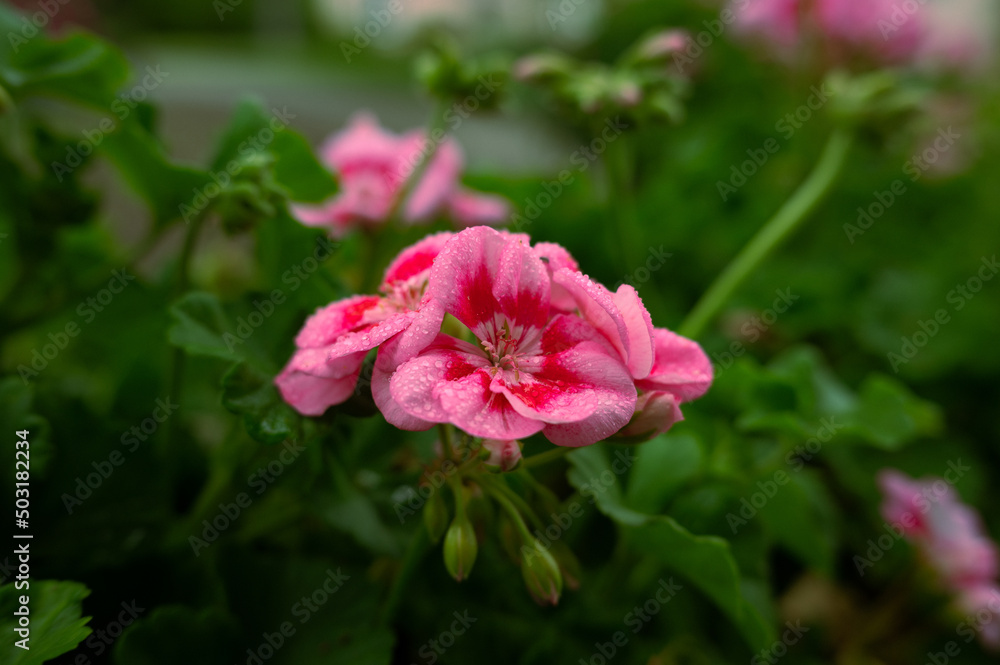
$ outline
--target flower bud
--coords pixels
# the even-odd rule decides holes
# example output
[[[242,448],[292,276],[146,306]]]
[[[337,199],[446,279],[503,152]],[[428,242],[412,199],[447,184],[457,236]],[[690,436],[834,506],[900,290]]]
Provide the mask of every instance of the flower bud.
[[[447,507],[439,489],[433,491],[423,509],[423,517],[430,541],[436,544],[444,534],[448,524],[449,515]]]
[[[516,469],[522,460],[521,446],[520,442],[515,440],[507,440],[485,439],[483,443],[482,453],[485,457],[485,467],[492,472],[507,472]]]
[[[627,62],[642,65],[650,65],[668,61],[674,56],[685,51],[692,37],[687,31],[679,29],[669,29],[654,34],[641,41],[634,49]]]
[[[467,578],[471,571],[477,555],[477,543],[475,534],[472,524],[464,514],[459,514],[452,522],[445,536],[444,545],[444,559],[447,570],[456,581],[462,581]]]
[[[543,82],[567,77],[574,71],[574,64],[570,59],[560,54],[548,53],[542,53],[534,55],[523,57],[514,64],[513,72],[516,79],[527,82]]]
[[[528,590],[539,605],[557,605],[563,586],[563,579],[558,565],[552,556],[535,538],[532,543],[522,547],[522,575]]]

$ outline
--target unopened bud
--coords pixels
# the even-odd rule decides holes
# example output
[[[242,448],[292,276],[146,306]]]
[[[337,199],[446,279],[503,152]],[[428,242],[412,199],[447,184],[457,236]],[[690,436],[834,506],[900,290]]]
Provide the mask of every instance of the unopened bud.
[[[552,556],[535,538],[532,543],[525,545],[522,549],[522,575],[529,592],[539,605],[557,605],[563,586],[563,579],[558,565]]]
[[[678,29],[671,29],[659,32],[641,41],[634,50],[633,60],[638,64],[650,64],[660,61],[664,61],[686,50],[691,39],[689,32]]]
[[[459,514],[452,522],[445,536],[444,545],[444,559],[447,570],[456,581],[462,581],[468,577],[474,564],[477,554],[477,545],[475,533],[472,524],[464,514]]]
[[[495,472],[507,472],[516,469],[522,459],[521,446],[520,442],[515,440],[506,440],[484,439],[482,453],[485,457],[485,465],[488,470]]]

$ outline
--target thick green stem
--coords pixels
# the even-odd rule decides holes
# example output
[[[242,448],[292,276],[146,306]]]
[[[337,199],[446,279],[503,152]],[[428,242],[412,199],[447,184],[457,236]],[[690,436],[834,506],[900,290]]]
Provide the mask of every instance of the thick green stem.
[[[809,177],[775,215],[757,234],[714,282],[678,329],[679,334],[687,337],[696,338],[727,303],[736,290],[770,253],[794,232],[829,192],[844,166],[852,143],[852,136],[848,130],[836,130],[829,139],[818,163]]]

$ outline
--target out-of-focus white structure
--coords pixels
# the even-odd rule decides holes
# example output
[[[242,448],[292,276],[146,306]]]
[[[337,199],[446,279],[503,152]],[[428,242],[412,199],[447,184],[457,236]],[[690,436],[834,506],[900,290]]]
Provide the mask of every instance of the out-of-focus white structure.
[[[435,25],[447,26],[479,43],[496,43],[541,42],[564,44],[582,41],[591,35],[603,15],[605,0],[313,0],[314,11],[321,29],[334,34],[349,34],[360,28],[363,32],[367,23],[380,17],[385,18],[391,2],[398,10],[385,25],[379,25],[379,34],[372,41],[373,48],[389,49],[399,45],[425,27]]]

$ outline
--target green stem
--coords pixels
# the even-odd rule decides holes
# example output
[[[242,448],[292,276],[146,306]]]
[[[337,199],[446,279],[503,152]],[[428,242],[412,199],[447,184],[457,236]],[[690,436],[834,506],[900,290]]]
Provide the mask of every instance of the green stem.
[[[535,539],[534,535],[530,532],[518,508],[512,500],[500,489],[499,484],[495,484],[491,482],[483,485],[490,493],[493,497],[509,515],[514,523],[516,529],[523,539],[525,545],[532,543]]]
[[[413,189],[422,177],[428,166],[436,154],[440,146],[446,139],[447,135],[444,131],[448,109],[450,105],[442,103],[435,111],[426,135],[428,147],[418,162],[409,173],[399,189],[392,205],[386,218],[390,223],[396,219],[402,211],[405,203]],[[437,133],[442,137],[438,141],[433,138]]]
[[[638,217],[636,199],[634,188],[634,156],[629,143],[629,135],[622,135],[613,142],[609,143],[605,163],[608,172],[611,189],[610,203],[612,217],[618,219],[617,240],[621,255],[622,267],[634,269],[640,260],[639,252],[642,244],[642,235]]]
[[[522,464],[526,468],[542,465],[560,458],[573,451],[575,448],[560,446],[547,451],[524,458]]]
[[[715,281],[678,329],[679,334],[695,339],[727,303],[736,290],[753,270],[779,245],[788,238],[818,205],[829,192],[844,166],[852,143],[853,136],[846,130],[836,130],[829,139],[818,163],[809,177],[784,205],[744,248]]]
[[[446,423],[439,423],[438,428],[442,444],[444,458],[450,460],[454,458],[453,441],[453,433],[450,424]]]
[[[174,299],[178,298],[188,289],[190,264],[199,235],[203,228],[211,206],[209,206],[198,215],[187,228],[178,264],[176,281],[174,289]],[[168,402],[179,404],[180,395],[183,378],[186,355],[185,351],[179,347],[174,347],[171,354],[168,396]],[[164,436],[160,439],[160,455],[167,459],[173,447],[172,442],[176,430],[175,419],[170,419],[166,422]],[[173,472],[168,467],[167,472]]]
[[[492,476],[483,476],[478,479],[481,485],[495,497],[502,496],[506,502],[513,506],[527,517],[530,522],[538,529],[544,529],[545,525],[528,504],[517,494],[509,487],[503,479]]]

